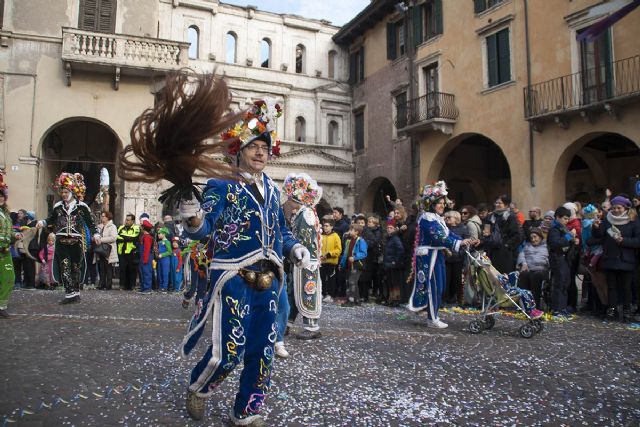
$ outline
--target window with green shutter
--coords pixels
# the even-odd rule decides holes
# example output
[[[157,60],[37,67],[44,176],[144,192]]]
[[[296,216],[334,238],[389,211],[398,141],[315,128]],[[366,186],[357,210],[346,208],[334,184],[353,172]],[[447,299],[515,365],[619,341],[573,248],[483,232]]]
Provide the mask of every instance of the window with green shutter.
[[[423,35],[421,41],[430,39],[438,35],[443,33],[443,21],[442,0],[429,0],[420,6],[421,16],[420,20],[422,27],[421,32]]]
[[[364,80],[364,46],[360,46],[360,48],[350,53],[349,63],[350,67],[349,71],[349,83],[354,84]]]
[[[79,28],[84,30],[109,33],[115,33],[115,26],[116,6],[117,0],[80,0]]]
[[[503,2],[505,0],[474,0],[474,13],[478,14],[479,13],[484,12],[484,11],[493,7],[498,4]]]
[[[486,38],[487,52],[488,86],[491,87],[511,80],[510,59],[509,36],[509,29],[507,28],[491,35]]]
[[[365,149],[364,130],[364,111],[359,112],[354,114],[355,130],[355,149],[356,151]]]

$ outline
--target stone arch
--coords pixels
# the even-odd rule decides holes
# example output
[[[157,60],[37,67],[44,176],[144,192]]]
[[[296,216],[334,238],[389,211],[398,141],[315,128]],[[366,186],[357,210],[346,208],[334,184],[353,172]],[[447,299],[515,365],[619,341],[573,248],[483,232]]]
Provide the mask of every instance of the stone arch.
[[[640,143],[620,133],[615,132],[590,132],[580,137],[568,145],[559,157],[553,172],[553,201],[558,205],[569,198],[583,199],[579,201],[597,201],[603,197],[603,193],[606,188],[610,188],[615,192],[629,192],[628,183],[625,178],[633,176],[638,173],[637,165],[640,164]],[[571,173],[577,170],[583,170],[582,183],[571,178]]]
[[[41,162],[39,166],[38,175],[39,186],[38,190],[39,198],[37,205],[39,212],[48,212],[57,198],[50,185],[54,177],[62,171],[82,173],[85,177],[85,182],[87,186],[86,201],[96,212],[102,208],[101,204],[95,201],[100,198],[100,188],[99,184],[101,167],[104,166],[109,172],[110,181],[108,205],[115,218],[119,218],[122,202],[122,197],[117,197],[123,193],[124,183],[117,175],[117,158],[123,146],[122,141],[111,126],[94,118],[77,116],[63,119],[50,126],[43,134],[39,144],[39,157]]]
[[[388,194],[393,201],[397,198],[397,192],[394,186],[388,178],[384,177],[376,177],[368,186],[363,198],[361,211],[364,213],[375,213],[384,219],[391,208],[386,201],[386,197]]]
[[[442,179],[447,182],[451,197],[455,199],[457,208],[463,204],[474,204],[491,201],[496,195],[504,193],[512,194],[511,170],[508,160],[503,150],[496,142],[484,135],[476,133],[465,133],[449,139],[435,156],[427,173],[427,183]]]

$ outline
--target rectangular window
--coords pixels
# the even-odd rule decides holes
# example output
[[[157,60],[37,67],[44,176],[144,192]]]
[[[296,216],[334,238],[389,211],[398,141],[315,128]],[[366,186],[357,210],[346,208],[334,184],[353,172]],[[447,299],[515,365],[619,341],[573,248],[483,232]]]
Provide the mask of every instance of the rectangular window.
[[[395,96],[396,112],[396,128],[399,129],[405,128],[407,125],[407,95],[405,91]]]
[[[387,59],[392,60],[402,56],[406,53],[406,38],[404,20],[387,23]]]
[[[503,2],[505,0],[474,0],[474,12],[477,14],[489,9],[498,4]]]
[[[355,151],[363,150],[365,146],[364,135],[364,112],[360,111],[354,115],[355,128]]]
[[[110,33],[115,33],[116,0],[81,0],[80,2],[79,25],[78,23],[79,29],[91,31]]]
[[[419,31],[416,27],[416,39],[418,43],[432,38],[443,33],[442,12],[442,0],[429,0],[420,6],[420,13],[417,18],[420,26]]]
[[[486,38],[487,50],[488,84],[491,87],[511,80],[510,63],[509,29],[507,28],[491,35]]]
[[[599,35],[595,41],[581,40],[580,45],[581,75],[583,94],[583,103],[587,104],[610,98],[613,92],[613,82],[610,29]]]
[[[350,57],[350,67],[349,82],[353,84],[357,83],[364,80],[364,46],[361,46],[358,50],[351,52]]]

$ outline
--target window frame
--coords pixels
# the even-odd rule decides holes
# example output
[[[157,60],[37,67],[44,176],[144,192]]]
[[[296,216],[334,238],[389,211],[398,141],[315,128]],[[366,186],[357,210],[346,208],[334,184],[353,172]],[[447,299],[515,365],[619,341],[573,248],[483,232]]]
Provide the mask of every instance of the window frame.
[[[115,29],[117,9],[117,0],[80,0],[79,5],[78,28],[82,30],[111,34],[115,34]],[[85,25],[86,21],[87,12],[89,9],[87,3],[92,1],[95,5],[95,10],[94,23],[92,27]],[[102,6],[106,3],[110,4],[110,9],[107,15],[103,15],[103,11]],[[100,19],[103,17],[109,17],[108,28],[103,27],[104,22]]]
[[[294,138],[296,142],[300,142],[302,143],[306,142],[306,119],[301,115],[296,116],[294,123]]]
[[[187,41],[190,42],[190,45],[188,49],[188,58],[191,60],[198,60],[200,56],[200,30],[198,26],[194,24],[192,24],[187,27]],[[195,46],[191,43],[190,39],[190,30],[194,30],[196,37],[195,42]],[[192,49],[195,49],[195,56],[192,56]]]
[[[267,69],[271,68],[272,62],[272,45],[273,47],[271,40],[267,37],[263,37],[260,41],[260,52],[259,50],[260,63],[259,63],[261,68],[267,68]],[[268,48],[268,53],[266,61],[265,61],[263,61],[263,51],[262,53],[263,46],[262,42],[265,42]],[[268,65],[264,66],[265,62]]]
[[[237,34],[233,31],[228,31],[225,35],[225,62],[228,64],[237,64],[237,45],[238,39]],[[229,62],[228,60],[229,48],[229,43],[230,37],[233,39],[233,62]]]
[[[513,58],[511,41],[512,39],[510,26],[502,27],[484,36],[485,51],[483,55],[485,59],[486,81],[485,88],[493,88],[509,82],[513,80],[513,66],[512,62]],[[504,50],[506,46],[508,56],[505,61]],[[491,58],[491,51],[495,51],[495,57]],[[495,63],[495,76],[494,76],[492,63]],[[506,35],[506,42],[501,37],[501,35]],[[507,75],[503,75],[505,72]]]
[[[365,132],[366,128],[365,119],[365,109],[364,108],[353,111],[354,123],[354,151],[359,152],[365,150],[366,146],[366,141]],[[359,126],[361,123],[361,130],[359,133]],[[360,118],[360,120],[357,119]]]

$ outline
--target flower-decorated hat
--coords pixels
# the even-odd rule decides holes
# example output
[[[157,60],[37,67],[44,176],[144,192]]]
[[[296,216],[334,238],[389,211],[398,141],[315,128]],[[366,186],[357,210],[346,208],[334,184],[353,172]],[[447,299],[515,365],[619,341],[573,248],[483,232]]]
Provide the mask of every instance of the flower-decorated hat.
[[[86,194],[86,186],[84,182],[84,177],[83,175],[79,173],[75,173],[74,176],[78,184],[76,189],[75,194],[78,199],[83,200]]]
[[[305,173],[289,173],[285,179],[283,188],[287,197],[298,203],[311,207],[315,206],[319,202],[322,197],[322,189],[315,180]]]
[[[5,200],[8,199],[8,186],[4,181],[3,174],[4,176],[4,171],[0,171],[0,193],[3,197],[4,195]]]
[[[423,205],[425,209],[429,209],[434,201],[443,198],[448,201],[447,195],[448,195],[447,187],[445,181],[440,180],[432,184],[428,184],[423,187],[422,193],[420,198]]]
[[[242,120],[221,135],[222,140],[228,143],[228,154],[232,156],[237,156],[242,149],[246,147],[249,143],[261,137],[266,141],[269,147],[269,155],[279,156],[280,152],[280,142],[277,138],[276,129],[276,121],[282,114],[282,107],[271,98],[255,101],[251,107],[245,113]]]
[[[66,172],[62,172],[59,176],[56,177],[53,183],[53,187],[59,192],[63,189],[67,189],[77,197],[78,197],[78,194],[84,195],[86,188],[84,184],[84,178],[81,174],[77,173],[74,174]]]

